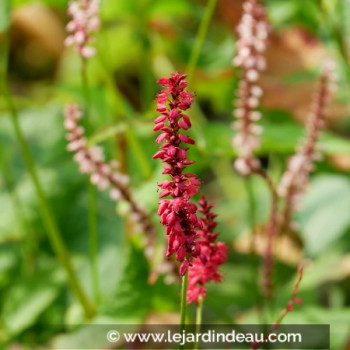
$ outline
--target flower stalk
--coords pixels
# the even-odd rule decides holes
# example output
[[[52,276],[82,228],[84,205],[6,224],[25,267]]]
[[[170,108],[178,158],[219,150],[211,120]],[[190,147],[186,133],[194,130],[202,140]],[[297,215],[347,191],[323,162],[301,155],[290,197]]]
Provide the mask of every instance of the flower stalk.
[[[319,80],[318,87],[315,93],[307,122],[306,131],[306,136],[299,146],[296,154],[289,158],[287,169],[283,175],[280,183],[278,187],[278,193],[284,200],[284,208],[281,220],[281,228],[284,230],[293,229],[294,225],[291,221],[292,214],[300,208],[301,200],[309,185],[309,177],[315,167],[314,162],[323,159],[318,142],[321,132],[325,126],[325,119],[327,107],[334,89],[334,83],[336,79],[334,72],[334,62],[328,61],[324,66]]]
[[[293,311],[295,304],[300,305],[302,304],[302,300],[298,297],[299,288],[303,278],[303,274],[305,266],[305,261],[298,266],[298,271],[297,269],[298,275],[297,280],[294,285],[291,297],[288,302],[287,305],[282,311],[279,317],[276,322],[275,322],[269,335],[273,332],[276,332],[286,316],[289,312]],[[252,345],[252,350],[256,350],[263,344],[255,341]],[[264,338],[266,339],[264,340],[268,340],[268,336]]]
[[[269,188],[271,195],[271,204],[270,215],[267,223],[265,228],[266,246],[263,258],[262,271],[262,278],[261,282],[263,295],[268,299],[272,298],[273,294],[273,290],[274,256],[274,250],[275,242],[278,232],[278,195],[274,183],[267,173],[261,169],[255,171],[255,173],[261,177],[265,181]]]
[[[78,53],[81,58],[81,76],[86,118],[86,124],[91,132],[91,123],[89,119],[90,111],[90,96],[88,78],[87,65],[88,59],[94,55],[96,50],[88,44],[93,41],[92,34],[98,30],[100,26],[99,11],[99,0],[78,0],[69,2],[68,13],[71,17],[71,21],[67,24],[67,32],[70,33],[66,39],[66,46],[73,45],[77,48]],[[96,303],[98,303],[100,298],[98,270],[98,242],[97,219],[97,213],[96,204],[97,200],[95,188],[90,182],[88,185],[88,221],[89,243],[90,247],[89,254],[92,288]]]
[[[25,163],[27,168],[36,193],[44,226],[52,247],[55,253],[66,273],[68,281],[72,291],[79,302],[85,314],[86,318],[90,318],[95,314],[95,309],[87,297],[78,279],[73,267],[68,250],[65,244],[61,234],[58,228],[50,206],[43,189],[32,154],[30,150],[19,122],[17,111],[13,102],[8,83],[7,72],[7,63],[9,52],[9,27],[3,31],[3,38],[0,50],[1,52],[1,88],[9,113],[12,125]],[[8,6],[10,9],[10,2],[6,0]]]
[[[187,306],[186,299],[188,284],[188,273],[186,272],[184,276],[182,278],[181,299],[180,316],[180,333],[182,334],[185,328],[186,322],[186,314]],[[183,346],[180,346],[179,349],[183,349]]]
[[[202,318],[203,309],[204,299],[200,298],[196,309],[196,334],[198,334],[201,332]],[[194,350],[198,350],[199,349],[199,345],[197,337],[194,346]]]

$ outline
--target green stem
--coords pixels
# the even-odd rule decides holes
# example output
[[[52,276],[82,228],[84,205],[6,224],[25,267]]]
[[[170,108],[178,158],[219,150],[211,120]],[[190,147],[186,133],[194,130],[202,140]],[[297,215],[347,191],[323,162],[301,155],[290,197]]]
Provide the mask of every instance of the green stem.
[[[130,146],[132,150],[138,161],[138,164],[144,175],[145,179],[150,179],[152,176],[152,171],[148,161],[146,157],[145,156],[144,149],[138,140],[132,129],[132,128],[131,124],[126,130],[125,135]]]
[[[180,326],[180,334],[183,334],[184,329],[185,331],[186,319],[186,311],[187,307],[186,302],[187,291],[188,279],[188,273],[186,273],[184,277],[183,275],[182,282],[181,302],[181,307]],[[179,345],[178,350],[180,350],[184,349],[184,345]]]
[[[15,133],[18,142],[27,168],[35,189],[39,203],[42,217],[50,242],[55,252],[67,274],[68,280],[73,292],[76,296],[84,310],[86,317],[91,318],[94,313],[94,308],[90,303],[79,282],[73,268],[68,251],[62,238],[61,234],[58,229],[51,210],[41,185],[37,172],[33,158],[23,134],[18,120],[18,116],[12,101],[7,82],[5,77],[2,82],[3,93],[10,113],[11,120]]]
[[[140,0],[137,13],[138,21],[138,33],[142,49],[143,65],[141,72],[141,83],[140,90],[141,106],[143,111],[146,111],[152,103],[155,93],[154,77],[152,70],[152,44],[151,39],[149,33],[149,12],[150,0]]]
[[[253,185],[253,177],[245,177],[243,181],[244,181],[247,197],[248,202],[247,219],[249,223],[250,229],[250,253],[248,253],[248,259],[250,260],[251,268],[251,282],[254,286],[256,282],[256,277],[259,273],[259,267],[256,263],[255,253],[256,237],[256,231],[255,227],[256,223],[256,208],[255,195]],[[262,312],[263,304],[263,299],[261,295],[257,295],[257,301],[259,317],[262,321],[264,313]]]
[[[196,341],[194,346],[194,350],[198,350],[198,339],[197,334],[199,334],[201,330],[202,319],[202,315],[204,299],[202,298],[200,298],[197,306],[196,315]]]
[[[256,207],[253,188],[252,183],[252,177],[248,177],[244,179],[248,202],[248,220],[250,227],[251,233],[253,236],[255,231],[256,211]]]
[[[98,271],[98,241],[97,220],[96,197],[96,190],[95,186],[90,183],[88,185],[88,208],[89,232],[90,254],[90,264],[92,284],[95,302],[98,304],[100,300],[99,278]]]
[[[12,202],[14,213],[19,225],[21,232],[23,232],[22,248],[23,254],[23,272],[27,275],[31,275],[34,271],[36,258],[35,257],[37,251],[37,247],[36,240],[33,236],[30,228],[31,226],[26,217],[21,200],[16,190],[14,175],[13,175],[11,163],[8,158],[6,154],[3,154],[0,150],[0,155],[1,169],[3,173],[4,181],[5,188],[6,188]]]
[[[188,80],[189,85],[192,82],[195,69],[197,65],[200,53],[206,36],[208,31],[211,19],[217,4],[217,0],[208,0],[208,1],[204,15],[199,27],[196,37],[195,42],[190,58],[187,68]]]
[[[96,189],[90,182],[88,185],[88,222],[89,242],[90,248],[89,255],[91,279],[92,283],[92,288],[94,296],[95,301],[98,305],[100,298],[99,284],[98,267],[98,242],[97,219],[96,200],[97,202]],[[90,96],[87,72],[86,60],[82,58],[81,71],[82,85],[84,94],[85,110],[86,122],[87,128],[91,133],[92,129],[92,124],[90,118]]]
[[[34,187],[37,197],[44,225],[50,242],[55,253],[66,272],[69,284],[71,288],[81,305],[87,318],[92,317],[95,311],[93,306],[90,303],[75,273],[69,254],[55,220],[51,209],[44,193],[41,183],[39,179],[34,161],[28,145],[24,137],[18,118],[17,112],[13,103],[7,79],[7,62],[9,54],[9,26],[2,33],[2,42],[0,46],[1,56],[1,63],[0,67],[1,75],[1,86],[4,97],[19,146]],[[6,2],[7,5],[10,6],[10,2]]]
[[[87,120],[87,122],[89,129],[91,129],[91,121],[89,120],[90,106],[90,95],[88,82],[87,69],[87,64],[86,60],[82,58],[81,69],[81,75],[83,91],[85,108],[85,120]],[[91,130],[87,130],[90,131],[92,131]]]

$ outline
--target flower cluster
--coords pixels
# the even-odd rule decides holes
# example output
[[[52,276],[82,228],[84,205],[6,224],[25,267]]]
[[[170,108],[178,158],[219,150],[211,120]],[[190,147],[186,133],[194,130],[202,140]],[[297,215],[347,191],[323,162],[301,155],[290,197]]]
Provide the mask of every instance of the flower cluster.
[[[182,262],[180,269],[180,276],[185,275],[192,260],[200,254],[200,247],[197,241],[197,229],[201,228],[201,223],[197,216],[197,207],[190,199],[198,192],[201,183],[194,174],[185,172],[186,167],[194,162],[187,159],[188,147],[182,147],[183,144],[194,144],[194,140],[185,134],[181,133],[180,129],[187,130],[192,126],[189,117],[182,112],[190,108],[193,102],[193,95],[184,89],[187,87],[186,76],[178,73],[172,73],[170,78],[162,78],[158,82],[165,87],[157,97],[157,111],[162,114],[155,120],[154,131],[163,131],[156,139],[157,144],[163,143],[160,150],[154,155],[152,159],[161,159],[165,164],[163,174],[170,175],[170,180],[165,180],[158,185],[161,189],[158,214],[161,218],[161,223],[165,226],[168,237],[168,246],[167,253],[168,257],[176,253],[176,259]],[[171,197],[171,199],[162,199],[165,197]]]
[[[253,156],[254,150],[258,148],[260,143],[257,136],[262,132],[262,128],[255,123],[261,118],[261,113],[255,110],[259,105],[259,101],[262,96],[263,92],[262,88],[257,84],[259,77],[259,73],[266,68],[266,61],[264,55],[269,29],[264,8],[254,0],[247,0],[243,5],[244,12],[240,23],[237,28],[238,35],[237,50],[237,54],[233,61],[234,66],[242,68],[243,75],[239,85],[238,93],[235,105],[234,115],[238,120],[234,123],[234,127],[237,133],[233,140],[233,146],[238,150],[238,157],[235,163],[236,170],[243,175],[248,175],[259,167],[259,160]]]
[[[90,44],[92,40],[91,34],[98,30],[100,26],[99,11],[100,0],[71,0],[68,9],[68,13],[71,17],[71,21],[67,25],[67,30],[69,34],[65,41],[66,46],[75,46],[83,59],[87,59],[95,55],[96,50]]]
[[[318,88],[315,94],[310,113],[307,122],[307,134],[305,139],[300,145],[296,154],[289,159],[287,169],[283,176],[278,189],[279,195],[286,199],[288,213],[285,213],[288,217],[294,209],[297,209],[300,204],[300,199],[307,189],[309,181],[309,175],[314,169],[314,162],[322,158],[317,142],[321,131],[325,125],[325,120],[326,108],[330,99],[334,85],[333,84],[336,78],[334,72],[334,67],[333,63],[329,61],[325,65],[321,75]]]
[[[222,276],[218,270],[218,266],[224,264],[227,258],[227,246],[221,242],[215,242],[219,234],[214,232],[217,225],[215,219],[217,215],[212,212],[213,204],[208,204],[204,196],[202,196],[199,203],[201,208],[198,210],[203,214],[203,218],[200,219],[202,223],[202,228],[199,232],[199,242],[201,250],[200,256],[195,258],[192,265],[189,269],[189,278],[187,294],[187,304],[194,302],[198,304],[201,299],[205,298],[207,290],[205,286],[209,281],[221,282]]]
[[[154,228],[147,215],[132,198],[129,187],[129,177],[118,170],[118,162],[114,161],[106,162],[104,158],[103,151],[100,146],[88,146],[86,137],[84,135],[84,128],[79,125],[79,121],[82,117],[82,113],[78,106],[74,104],[70,104],[66,106],[64,117],[65,117],[64,126],[68,130],[67,139],[69,142],[67,150],[74,153],[74,159],[78,164],[81,172],[90,175],[90,181],[101,190],[111,187],[110,195],[112,199],[117,200],[124,199],[129,205],[131,214],[130,216],[137,225],[147,234],[154,237]]]

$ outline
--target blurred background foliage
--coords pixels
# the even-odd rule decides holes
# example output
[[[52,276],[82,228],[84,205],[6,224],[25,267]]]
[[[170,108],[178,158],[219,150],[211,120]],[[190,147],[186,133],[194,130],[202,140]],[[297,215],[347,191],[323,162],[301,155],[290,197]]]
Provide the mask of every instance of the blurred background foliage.
[[[330,56],[335,60],[340,78],[338,91],[328,113],[328,130],[321,135],[325,158],[317,166],[301,211],[295,216],[301,232],[299,236],[282,236],[278,238],[274,302],[266,313],[258,286],[261,253],[264,247],[264,236],[259,232],[269,213],[269,194],[262,180],[252,178],[248,183],[234,172],[232,165],[235,154],[231,146],[232,102],[239,75],[230,65],[235,51],[235,27],[241,15],[242,0],[219,0],[201,51],[189,88],[197,94],[196,105],[190,114],[194,121],[193,134],[198,144],[191,148],[190,155],[196,162],[191,168],[204,181],[203,192],[216,204],[222,237],[230,247],[223,285],[210,285],[204,311],[204,322],[242,323],[265,321],[274,322],[288,300],[296,275],[296,266],[305,257],[311,260],[300,289],[303,304],[287,316],[286,323],[330,323],[332,328],[332,349],[349,349],[350,313],[350,106],[349,102],[350,2],[346,0],[265,0],[273,30],[267,54],[268,68],[261,79],[265,92],[262,105],[264,133],[259,156],[276,182],[285,168],[285,161],[303,135],[303,126],[323,59]],[[154,97],[158,90],[156,79],[173,71],[186,72],[196,38],[197,30],[205,12],[206,0],[102,0],[103,26],[96,39],[97,55],[89,62],[88,71],[92,101],[91,119],[93,124],[90,142],[103,144],[109,157],[121,158],[130,175],[136,198],[153,216],[156,225],[159,221],[155,213],[158,199],[156,182],[160,179],[161,165],[151,159],[156,149],[152,127],[154,116]],[[88,258],[87,179],[79,173],[71,155],[66,152],[62,113],[65,102],[83,102],[79,58],[73,50],[64,48],[67,0],[13,0],[9,76],[15,103],[19,111],[20,121],[35,158],[39,173],[80,280],[89,297],[93,299]],[[59,348],[62,342],[78,342],[81,335],[73,325],[84,322],[82,311],[67,285],[64,272],[53,253],[42,224],[34,191],[25,167],[1,95],[0,100],[0,158],[1,164],[0,193],[0,341],[7,349],[26,349],[44,344],[51,348]],[[122,204],[116,207],[106,193],[98,193],[98,262],[101,296],[94,322],[111,323],[178,322],[180,285],[162,274],[154,285],[147,284],[149,269],[138,243],[128,238]],[[255,218],[249,214],[247,186],[254,192]],[[257,230],[257,251],[251,252],[250,236],[252,224]],[[164,232],[159,226],[159,264],[161,260]],[[190,307],[190,318],[195,314]]]

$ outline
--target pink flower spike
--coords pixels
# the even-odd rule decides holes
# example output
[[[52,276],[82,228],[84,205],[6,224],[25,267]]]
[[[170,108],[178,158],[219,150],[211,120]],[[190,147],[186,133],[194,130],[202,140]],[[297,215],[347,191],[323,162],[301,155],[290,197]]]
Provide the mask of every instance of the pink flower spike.
[[[185,171],[186,167],[194,162],[187,159],[187,147],[182,147],[183,143],[194,144],[194,140],[184,134],[179,133],[179,129],[189,129],[191,125],[188,115],[183,115],[181,111],[189,108],[193,102],[193,95],[184,89],[188,86],[185,81],[186,75],[181,75],[178,73],[174,73],[168,78],[163,78],[158,81],[164,87],[161,93],[156,96],[158,104],[157,109],[162,115],[156,118],[156,124],[154,131],[162,130],[163,132],[156,138],[156,143],[159,144],[165,141],[160,150],[152,157],[161,159],[165,164],[163,174],[168,174],[170,177],[170,181],[164,181],[158,185],[162,190],[159,196],[160,198],[171,197],[171,199],[165,199],[159,202],[159,206],[158,213],[161,217],[161,222],[165,227],[166,233],[168,236],[168,242],[167,257],[175,254],[177,260],[183,262],[180,269],[181,277],[185,274],[193,259],[200,255],[200,251],[196,242],[198,231],[201,227],[196,214],[197,208],[195,204],[191,202],[191,198],[199,192],[200,182],[193,173],[190,181]],[[164,124],[161,128],[157,122]]]
[[[236,109],[233,114],[239,121],[239,123],[234,123],[234,128],[237,132],[233,140],[233,146],[237,151],[238,157],[235,163],[235,168],[241,175],[245,176],[249,175],[260,167],[259,160],[254,156],[254,152],[260,145],[258,135],[261,130],[256,128],[255,122],[259,119],[260,115],[256,114],[255,110],[259,105],[260,99],[263,94],[261,87],[257,85],[261,71],[265,69],[266,63],[263,54],[266,47],[266,43],[269,32],[269,28],[264,7],[255,0],[246,0],[243,5],[243,13],[241,21],[237,27],[238,40],[237,45],[237,54],[233,61],[233,65],[242,69],[242,78],[238,90],[237,99],[235,103]]]
[[[291,227],[294,225],[290,222],[292,213],[299,209],[301,204],[301,200],[308,188],[309,184],[309,177],[313,170],[315,161],[320,160],[320,155],[318,145],[320,134],[325,125],[326,110],[333,92],[332,87],[335,82],[334,65],[328,61],[324,65],[319,81],[318,87],[313,98],[309,117],[307,121],[305,138],[299,146],[296,153],[289,158],[287,169],[283,175],[278,188],[278,192],[281,197],[285,199],[285,206],[282,218],[282,224],[286,227]]]
[[[92,35],[99,30],[100,25],[99,10],[100,0],[71,0],[68,7],[68,13],[72,20],[67,24],[66,29],[69,34],[65,41],[66,46],[75,46],[78,52],[83,59],[86,60],[90,58],[96,54],[96,49],[90,45],[93,41]]]
[[[189,269],[189,277],[187,295],[187,303],[195,302],[198,305],[199,300],[205,298],[206,294],[206,289],[205,285],[210,281],[213,281],[217,283],[221,282],[222,276],[218,269],[218,266],[224,264],[227,258],[227,247],[223,242],[214,243],[219,235],[214,233],[214,230],[217,224],[215,221],[216,214],[212,212],[213,205],[208,204],[204,196],[202,196],[199,203],[201,208],[198,210],[204,215],[200,220],[202,228],[199,232],[199,237],[198,244],[201,254],[193,260],[192,265]]]

